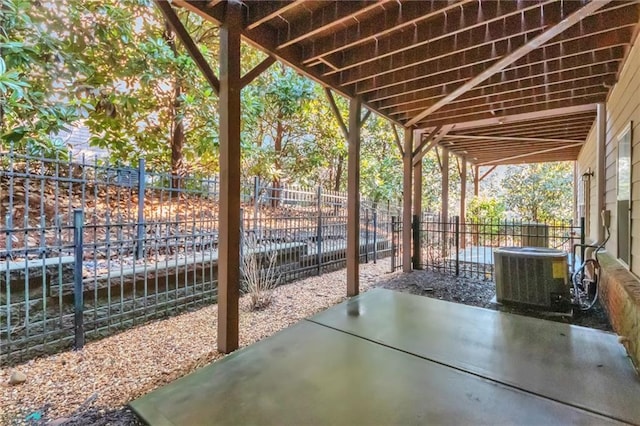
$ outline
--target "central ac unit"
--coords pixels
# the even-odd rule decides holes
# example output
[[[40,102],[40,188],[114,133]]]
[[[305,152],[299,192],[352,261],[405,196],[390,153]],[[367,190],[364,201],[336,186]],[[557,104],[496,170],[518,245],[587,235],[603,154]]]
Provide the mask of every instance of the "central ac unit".
[[[497,249],[494,253],[495,276],[496,286],[496,298],[498,303],[514,303],[548,309],[561,308],[570,302],[569,275],[567,253],[558,250],[538,247],[504,247]]]

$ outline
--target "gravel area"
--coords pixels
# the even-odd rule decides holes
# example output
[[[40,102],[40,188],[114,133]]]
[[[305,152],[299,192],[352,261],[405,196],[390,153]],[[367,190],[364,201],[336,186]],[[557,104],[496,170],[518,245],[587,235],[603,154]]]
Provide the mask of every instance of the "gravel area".
[[[216,340],[217,306],[213,305],[189,313],[140,326],[101,340],[88,343],[82,351],[71,351],[33,360],[13,368],[0,368],[0,424],[63,425],[140,425],[133,413],[124,406],[132,400],[224,356],[215,350]],[[249,311],[247,297],[241,298],[240,335],[240,346],[249,345],[345,299],[345,269],[277,287],[272,304],[261,311]],[[411,274],[389,273],[390,259],[385,259],[376,264],[370,263],[361,266],[361,288],[363,292],[373,287],[381,287],[470,305],[498,309],[491,301],[495,294],[495,286],[492,282],[452,277],[430,271],[415,271]],[[587,314],[570,317],[547,316],[537,311],[508,310],[513,312],[602,329],[611,330],[606,315],[600,307]],[[16,370],[26,374],[26,383],[12,386],[8,384],[11,374]]]
[[[15,367],[0,369],[0,424],[10,424],[121,425],[136,424],[135,416],[123,406],[132,400],[224,356],[215,350],[216,342],[217,304],[199,310],[140,326],[101,340],[88,343],[82,351],[70,351],[33,360]],[[260,311],[249,311],[247,297],[241,298],[240,333],[240,344],[244,347],[344,300],[346,291],[346,274],[344,269],[278,287],[275,291],[272,305]],[[390,270],[390,260],[386,260],[361,266],[361,290],[365,291]],[[9,386],[9,377],[16,370],[26,374],[26,383]]]

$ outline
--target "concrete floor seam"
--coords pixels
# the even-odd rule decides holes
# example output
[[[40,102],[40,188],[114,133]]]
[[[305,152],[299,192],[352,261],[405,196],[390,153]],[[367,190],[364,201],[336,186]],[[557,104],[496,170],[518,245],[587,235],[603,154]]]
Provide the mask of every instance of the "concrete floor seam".
[[[624,424],[640,426],[640,423],[631,423],[623,419],[584,407],[556,399],[539,393],[524,389],[516,385],[507,383],[478,373],[466,370],[463,368],[440,361],[406,350],[401,349],[379,341],[358,335],[354,333],[330,326],[306,317],[305,321],[355,337],[399,352],[422,359],[426,361],[470,375],[494,383],[532,395],[567,406],[620,422]]]

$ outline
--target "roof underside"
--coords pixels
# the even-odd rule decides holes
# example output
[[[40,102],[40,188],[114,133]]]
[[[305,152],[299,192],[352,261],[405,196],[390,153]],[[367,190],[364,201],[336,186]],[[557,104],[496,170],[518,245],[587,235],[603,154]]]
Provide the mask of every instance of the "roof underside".
[[[595,104],[605,101],[638,30],[639,4],[635,1],[479,1],[475,0],[439,1],[382,0],[378,1],[260,1],[244,0],[245,26],[242,32],[247,41],[287,63],[322,84],[350,97],[361,96],[367,107],[401,125],[425,130],[425,135],[441,127],[449,131],[438,140],[440,145],[478,165],[567,160],[575,160],[592,126],[596,113]],[[213,21],[222,22],[227,2],[174,0],[175,4],[187,7]]]

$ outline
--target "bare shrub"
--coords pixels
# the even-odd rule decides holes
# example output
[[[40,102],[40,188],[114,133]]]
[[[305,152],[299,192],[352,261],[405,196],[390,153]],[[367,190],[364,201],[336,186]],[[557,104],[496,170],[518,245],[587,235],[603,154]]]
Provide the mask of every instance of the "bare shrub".
[[[273,296],[273,291],[278,285],[280,280],[280,276],[277,265],[277,251],[260,245],[256,237],[252,235],[243,237],[243,246],[244,254],[242,258],[241,268],[244,290],[249,294],[250,304],[250,309],[254,311],[264,309],[272,302]]]

